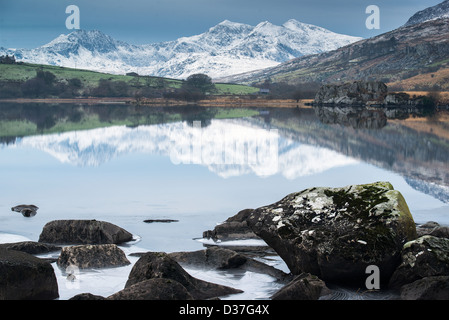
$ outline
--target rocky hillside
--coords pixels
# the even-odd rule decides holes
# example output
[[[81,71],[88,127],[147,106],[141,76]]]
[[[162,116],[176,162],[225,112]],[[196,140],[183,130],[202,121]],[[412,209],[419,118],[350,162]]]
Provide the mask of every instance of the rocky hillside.
[[[422,23],[428,21],[441,18],[449,18],[449,0],[446,0],[441,3],[432,7],[430,7],[418,12],[411,17],[407,22],[405,26]]]
[[[294,85],[311,82],[328,83],[357,80],[382,81],[388,84],[394,83],[397,89],[403,90],[430,89],[449,89],[449,81],[445,70],[449,70],[449,18],[444,18],[402,27],[387,33],[351,44],[333,51],[294,59],[275,67],[248,73],[233,76],[222,80],[241,83],[261,83],[269,79],[273,82],[282,82]],[[415,79],[408,88],[401,86],[404,80]]]

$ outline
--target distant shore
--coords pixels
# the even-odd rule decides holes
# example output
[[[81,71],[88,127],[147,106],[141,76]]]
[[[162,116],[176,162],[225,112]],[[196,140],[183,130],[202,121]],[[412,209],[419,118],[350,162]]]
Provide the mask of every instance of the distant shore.
[[[229,96],[231,97],[223,97],[206,99],[195,101],[188,101],[162,98],[142,99],[138,100],[130,97],[117,98],[113,97],[96,98],[92,97],[86,98],[71,98],[67,99],[57,98],[28,98],[6,99],[0,99],[0,103],[26,103],[69,104],[121,104],[147,106],[151,107],[172,106],[182,106],[191,105],[207,107],[264,107],[289,108],[304,107],[308,103],[312,102],[314,99],[306,99],[297,101],[292,99],[269,99],[261,98],[253,99]]]

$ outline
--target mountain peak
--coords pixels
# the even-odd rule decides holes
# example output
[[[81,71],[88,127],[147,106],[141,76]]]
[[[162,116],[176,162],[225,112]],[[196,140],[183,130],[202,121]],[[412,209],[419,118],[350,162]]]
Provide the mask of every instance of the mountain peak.
[[[408,26],[421,23],[428,21],[437,19],[442,18],[448,18],[449,16],[449,0],[446,0],[441,3],[431,7],[427,8],[416,13],[410,18],[404,26]]]

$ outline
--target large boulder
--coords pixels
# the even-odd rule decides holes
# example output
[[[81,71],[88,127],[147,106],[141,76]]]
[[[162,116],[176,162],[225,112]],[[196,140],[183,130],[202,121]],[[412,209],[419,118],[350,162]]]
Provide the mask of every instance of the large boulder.
[[[449,239],[445,238],[440,238],[429,235],[425,235],[415,240],[408,242],[403,246],[402,261],[392,276],[389,285],[393,288],[398,288],[406,284],[408,284],[426,277],[441,276],[449,276]]]
[[[171,279],[155,278],[142,281],[127,287],[120,291],[108,297],[107,300],[177,300],[193,300],[192,296],[183,285],[176,281]]]
[[[253,209],[245,209],[240,211],[235,215],[229,218],[222,223],[217,225],[213,230],[208,230],[203,232],[203,238],[212,239],[215,241],[228,241],[233,240],[254,239],[258,239],[259,237],[253,233],[253,232],[249,227],[247,221],[248,216],[252,213]]]
[[[299,192],[290,194],[278,202],[254,210],[247,220],[253,231],[275,250],[286,263],[293,274],[310,273],[326,281],[364,283],[366,279],[366,267],[375,264],[380,270],[381,281],[386,282],[400,262],[400,256],[404,243],[416,238],[416,227],[407,205],[401,193],[393,189],[392,185],[386,181],[363,185],[353,185],[341,188],[312,188]]]
[[[56,246],[49,244],[42,243],[33,241],[22,241],[24,242],[8,243],[0,244],[0,248],[4,248],[8,250],[14,250],[24,252],[35,255],[36,254],[40,254],[52,252],[56,251],[61,250],[61,247]]]
[[[13,250],[0,249],[0,300],[38,300],[55,299],[59,297],[57,281],[53,268],[50,263],[26,253]]]
[[[161,252],[147,252],[141,256],[132,268],[125,286],[127,288],[140,282],[150,279],[156,279],[158,278],[174,280],[184,286],[194,299],[205,299],[232,294],[241,293],[242,291],[240,290],[217,284],[204,281],[193,277],[189,274],[172,258],[167,253]]]
[[[126,257],[124,252],[114,244],[104,244],[100,245],[83,245],[64,247],[57,261],[57,266],[65,268],[72,266],[75,266],[80,269],[93,268],[117,267],[122,266],[129,265],[130,261]]]
[[[133,238],[132,234],[120,227],[108,222],[93,220],[54,220],[45,225],[39,237],[39,242],[59,244],[118,244],[132,240]]]

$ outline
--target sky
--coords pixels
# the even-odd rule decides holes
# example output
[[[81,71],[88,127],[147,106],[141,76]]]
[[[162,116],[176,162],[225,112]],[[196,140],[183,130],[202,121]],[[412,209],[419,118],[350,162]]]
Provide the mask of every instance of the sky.
[[[442,2],[442,0],[269,0],[112,0],[105,1],[99,0],[0,0],[0,47],[13,48],[33,48],[46,44],[61,34],[67,34],[74,30],[66,29],[66,19],[71,15],[66,13],[67,6],[76,5],[80,11],[80,28],[86,30],[99,30],[119,40],[138,45],[174,40],[180,37],[200,34],[224,20],[249,24],[254,26],[263,21],[269,21],[274,24],[281,25],[288,20],[292,19],[326,28],[334,32],[367,38],[389,31],[401,26],[416,12]],[[380,11],[380,29],[368,29],[365,23],[370,14],[365,13],[368,5],[376,5]]]

